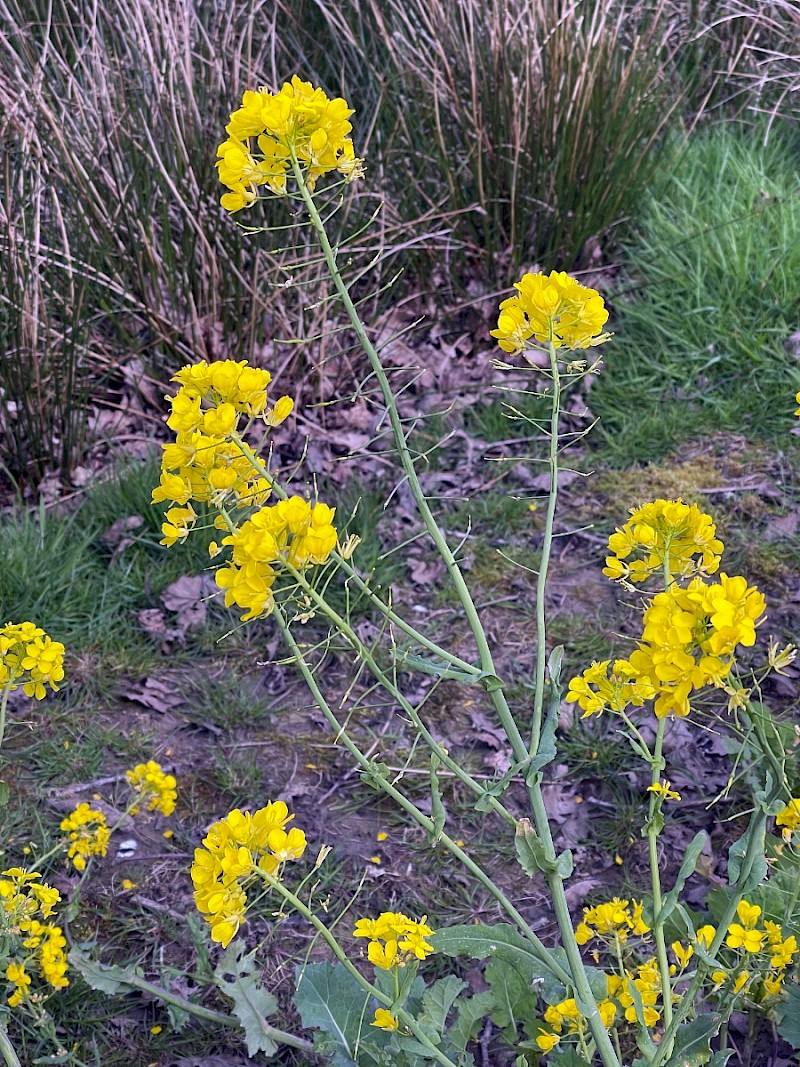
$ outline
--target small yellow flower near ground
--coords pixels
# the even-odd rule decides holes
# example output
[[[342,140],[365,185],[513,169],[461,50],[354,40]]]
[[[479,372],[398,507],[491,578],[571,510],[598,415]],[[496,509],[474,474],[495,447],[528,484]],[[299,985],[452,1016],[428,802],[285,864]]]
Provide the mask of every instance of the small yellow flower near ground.
[[[161,1025],[154,1025],[150,1030],[151,1035],[157,1035],[163,1032],[163,1028]]]
[[[693,955],[694,951],[691,945],[684,947],[680,941],[676,941],[671,944],[671,948],[677,960],[681,970],[685,969]]]
[[[380,914],[377,919],[364,918],[357,921],[354,930],[354,937],[369,939],[367,950],[368,960],[381,969],[388,970],[395,966],[403,966],[413,959],[423,960],[435,951],[433,947],[426,939],[434,933],[433,929],[426,924],[426,916],[419,920],[414,920],[401,913],[384,912]]]
[[[788,843],[791,841],[792,835],[800,829],[800,798],[792,798],[788,804],[779,812],[775,819],[776,825],[782,828],[781,833],[784,840]]]
[[[641,707],[656,694],[656,689],[649,680],[640,678],[631,663],[623,659],[613,661],[608,660],[594,663],[579,676],[570,680],[565,700],[569,703],[577,702],[583,713],[584,718],[607,711],[620,713],[630,706]]]
[[[739,924],[733,923],[728,928],[728,934],[725,941],[726,945],[731,948],[740,948],[749,953],[756,953],[761,950],[765,936],[764,931],[746,928]]]
[[[538,1047],[545,1053],[550,1052],[557,1045],[561,1037],[557,1034],[540,1031],[535,1040]]]
[[[211,938],[226,948],[245,920],[248,901],[246,889],[252,884],[262,885],[262,872],[279,879],[286,861],[301,858],[306,848],[305,833],[297,828],[285,829],[294,816],[289,814],[287,805],[282,801],[275,801],[253,813],[236,809],[210,827],[202,848],[196,849],[191,870],[196,906],[211,927]]]
[[[647,791],[655,794],[664,800],[673,800],[680,801],[681,797],[679,793],[671,789],[669,781],[666,780],[652,784],[647,787]]]
[[[100,810],[91,809],[88,803],[82,801],[71,814],[63,819],[60,825],[61,830],[68,834],[68,847],[67,858],[78,871],[85,871],[87,864],[87,859],[93,856],[106,856],[110,837],[110,831],[104,814]]]
[[[387,840],[389,835],[386,831],[381,831],[376,835],[376,839],[379,843]]]
[[[394,1018],[389,1010],[384,1008],[379,1008],[375,1010],[374,1021],[370,1024],[374,1027],[380,1028],[389,1031],[396,1031],[399,1025],[398,1020]]]
[[[133,769],[126,771],[126,777],[131,787],[140,797],[142,803],[146,803],[146,811],[159,811],[167,817],[174,812],[177,796],[175,776],[163,772],[161,765],[153,760],[136,765]],[[139,809],[138,805],[131,809],[131,814],[137,814]]]
[[[585,944],[594,937],[609,938],[624,944],[630,932],[636,936],[645,936],[650,930],[642,916],[644,903],[614,898],[610,901],[591,908],[584,908],[583,921],[576,927],[576,940],[579,945]]]
[[[60,689],[58,683],[64,678],[63,662],[65,651],[64,645],[51,639],[42,629],[31,622],[16,624],[10,622],[0,628],[0,690],[7,689],[10,693],[21,687],[27,696],[40,700],[46,696],[46,685],[55,693]]]

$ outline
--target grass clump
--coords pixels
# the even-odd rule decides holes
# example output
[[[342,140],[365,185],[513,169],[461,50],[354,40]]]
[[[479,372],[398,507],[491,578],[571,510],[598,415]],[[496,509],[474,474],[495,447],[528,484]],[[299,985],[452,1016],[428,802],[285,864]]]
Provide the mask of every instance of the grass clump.
[[[788,434],[799,372],[787,348],[800,304],[800,204],[796,158],[788,132],[760,144],[746,128],[728,125],[699,133],[686,151],[676,171],[647,198],[638,228],[625,250],[626,282],[616,303],[615,327],[619,335],[607,366],[591,393],[592,408],[601,418],[600,436],[605,454],[615,465],[657,459],[688,436],[734,429],[756,438]]]

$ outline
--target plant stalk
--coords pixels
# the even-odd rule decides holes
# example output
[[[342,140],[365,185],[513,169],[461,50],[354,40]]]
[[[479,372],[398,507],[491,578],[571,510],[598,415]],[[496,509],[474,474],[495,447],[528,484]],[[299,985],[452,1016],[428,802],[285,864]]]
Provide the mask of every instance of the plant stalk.
[[[325,717],[361,769],[374,785],[390,797],[428,833],[432,835],[437,831],[433,819],[427,816],[387,779],[375,773],[374,765],[351,739],[326,700],[317,684],[316,679],[293,635],[280,608],[276,606],[274,616],[313,697]],[[521,914],[486,872],[445,832],[439,832],[439,840],[475,877],[491,894],[529,942],[536,958],[548,968],[554,976],[568,986],[572,981],[571,975],[562,968],[531,929]]]

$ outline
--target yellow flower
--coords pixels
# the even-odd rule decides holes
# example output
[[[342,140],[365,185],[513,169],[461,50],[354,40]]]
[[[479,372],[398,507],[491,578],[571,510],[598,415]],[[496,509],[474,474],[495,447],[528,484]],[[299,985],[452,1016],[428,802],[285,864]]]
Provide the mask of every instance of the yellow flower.
[[[394,1017],[388,1009],[382,1008],[375,1009],[374,1021],[370,1025],[389,1031],[396,1031],[399,1025],[398,1021]]]
[[[375,919],[364,918],[357,920],[354,930],[354,936],[368,938],[367,954],[370,961],[377,967],[388,970],[395,966],[402,966],[414,959],[423,960],[434,952],[434,947],[426,940],[435,931],[427,925],[426,917],[416,921],[401,913],[383,912]]]
[[[617,1010],[616,1004],[612,1000],[606,999],[598,1003],[598,1011],[605,1027],[608,1029],[612,1026],[616,1016]]]
[[[287,859],[300,859],[306,847],[305,834],[296,828],[285,833],[285,826],[294,818],[283,801],[276,801],[253,813],[235,809],[224,819],[212,824],[200,848],[196,849],[191,870],[196,906],[211,927],[211,939],[226,947],[245,920],[248,900],[246,890],[250,884],[259,880],[259,871],[278,878]]]
[[[40,700],[46,696],[47,686],[55,693],[60,689],[58,684],[64,677],[63,661],[65,650],[63,643],[53,641],[41,628],[30,622],[18,624],[10,623],[0,627],[0,689],[7,689],[11,692],[21,687],[27,696]]]
[[[542,1031],[540,1031],[535,1040],[538,1047],[545,1053],[550,1052],[558,1043],[560,1039],[559,1035]]]
[[[665,800],[681,800],[680,794],[670,788],[670,782],[665,780],[663,781],[654,783],[647,787],[647,791],[655,794],[659,797]]]
[[[711,945],[715,937],[717,932],[716,928],[711,925],[705,925],[697,930],[695,937],[695,940],[705,948],[708,949]]]
[[[61,830],[68,834],[69,843],[67,857],[78,871],[85,871],[87,859],[93,856],[103,856],[107,854],[110,833],[105,816],[101,811],[90,808],[89,803],[83,802],[77,806],[71,814],[63,819],[60,825]]]
[[[716,573],[719,568],[723,544],[716,537],[716,528],[710,516],[704,513],[695,505],[686,505],[680,499],[673,501],[658,499],[631,510],[631,519],[609,538],[609,551],[613,554],[607,558],[603,573],[613,580],[640,583],[652,577],[663,578],[665,564],[670,576],[685,578]]]
[[[336,171],[348,181],[360,176],[362,160],[356,158],[349,134],[353,128],[348,120],[353,112],[342,98],[329,99],[323,91],[295,76],[274,95],[265,88],[244,91],[241,108],[233,112],[226,128],[228,139],[219,146],[217,164],[220,181],[232,191],[222,197],[222,207],[235,212],[255,201],[258,188],[264,185],[275,195],[285,195],[287,178],[293,159],[305,173],[305,182],[312,188],[320,176]],[[258,155],[251,143],[251,139],[256,139]]]
[[[167,817],[174,812],[177,796],[175,776],[163,772],[160,764],[152,759],[145,764],[138,764],[131,770],[126,771],[126,777],[133,790],[138,794],[142,803],[146,801],[148,811],[159,811]],[[138,806],[131,809],[132,814],[137,814]]]
[[[658,593],[644,613],[643,635],[638,649],[631,653],[629,661],[639,678],[650,683],[657,692],[654,708],[657,717],[662,718],[671,713],[684,717],[690,710],[689,699],[693,690],[709,685],[722,688],[731,668],[737,645],[751,646],[755,641],[755,625],[764,612],[765,604],[761,593],[742,578],[721,574],[719,584],[709,586],[700,578],[694,578],[686,588],[674,585],[666,592]]]
[[[602,344],[610,335],[601,331],[608,318],[603,299],[596,290],[582,286],[564,272],[551,271],[549,276],[542,274],[526,274],[515,286],[519,295],[507,299],[501,303],[497,329],[490,332],[504,352],[515,354],[538,345],[552,343],[556,349],[564,347],[574,350]]]
[[[725,942],[728,947],[733,948],[743,948],[745,952],[754,953],[761,951],[765,935],[764,931],[748,929],[739,924],[734,923],[728,926],[728,934]]]
[[[677,960],[681,970],[685,969],[694,953],[694,951],[691,945],[685,947],[678,941],[674,941],[671,946],[673,952]]]
[[[786,968],[790,965],[798,951],[798,944],[795,936],[792,935],[773,947],[773,954],[770,960],[770,964],[773,968],[780,969]]]
[[[636,936],[644,936],[650,929],[642,918],[643,902],[623,900],[614,897],[611,901],[600,904],[592,908],[584,908],[583,921],[576,927],[576,940],[578,944],[585,944],[595,936],[614,939],[624,943],[631,932]]]
[[[297,495],[267,507],[263,507],[222,540],[222,545],[232,548],[232,557],[228,565],[217,570],[215,577],[217,585],[225,591],[225,604],[248,609],[242,618],[246,621],[271,612],[274,606],[272,591],[277,569],[283,562],[300,569],[307,566],[324,564],[336,547],[338,533],[333,525],[335,510],[322,503],[312,504]]]
[[[655,689],[649,681],[640,678],[628,660],[618,659],[611,665],[611,661],[594,662],[581,676],[572,679],[568,684],[567,702],[577,702],[584,713],[582,718],[608,711],[621,713],[629,706],[641,707],[655,695]]]
[[[789,803],[780,811],[776,817],[776,826],[782,827],[782,837],[787,843],[791,841],[792,836],[800,827],[800,798],[792,798]]]

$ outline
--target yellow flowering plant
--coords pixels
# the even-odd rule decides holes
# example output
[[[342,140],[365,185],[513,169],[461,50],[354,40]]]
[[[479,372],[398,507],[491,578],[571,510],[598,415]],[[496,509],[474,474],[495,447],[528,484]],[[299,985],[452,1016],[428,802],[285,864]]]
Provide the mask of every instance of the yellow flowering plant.
[[[613,715],[648,773],[643,795],[643,831],[648,847],[650,884],[643,898],[600,901],[574,917],[565,892],[575,863],[569,850],[557,854],[542,791],[544,769],[556,758],[564,649],[548,649],[545,598],[557,510],[561,453],[571,439],[561,436],[563,395],[599,368],[609,315],[600,293],[558,270],[526,274],[500,306],[496,330],[500,371],[522,363],[551,401],[547,425],[549,486],[536,597],[536,664],[531,709],[510,700],[462,568],[425,495],[389,377],[355,303],[314,194],[325,176],[346,184],[363,174],[352,140],[351,107],[296,77],[277,90],[248,89],[228,125],[217,159],[225,211],[252,210],[260,197],[288,198],[307,220],[381,396],[399,466],[432,549],[441,560],[475,646],[474,659],[454,654],[380,596],[357,566],[357,543],[339,541],[335,507],[271,472],[267,438],[293,411],[288,396],[270,403],[270,373],[239,360],[189,366],[177,373],[167,423],[174,436],[163,448],[162,475],[152,501],[166,505],[163,545],[185,540],[199,526],[220,532],[209,548],[210,564],[225,603],[241,612],[244,622],[271,617],[339,746],[346,750],[365,781],[394,803],[492,897],[505,922],[443,928],[432,918],[386,912],[357,920],[350,938],[318,914],[314,875],[328,854],[324,845],[305,876],[307,841],[281,800],[254,811],[234,810],[210,827],[191,866],[196,905],[226,961],[243,959],[247,918],[264,907],[295,910],[327,945],[337,963],[307,963],[300,969],[295,1002],[305,1025],[326,1031],[316,1048],[365,1065],[388,1062],[404,1067],[423,1060],[451,1066],[474,1063],[470,1047],[487,1015],[499,1020],[519,1067],[542,1059],[622,1067],[638,1048],[638,1063],[650,1067],[711,1060],[713,1041],[726,1054],[727,1022],[735,1007],[775,1013],[796,955],[795,936],[772,907],[755,900],[769,885],[764,842],[772,818],[790,850],[800,819],[788,787],[782,738],[757,695],[760,675],[747,680],[741,651],[753,648],[766,608],[764,596],[743,577],[720,571],[722,548],[712,517],[679,499],[639,503],[609,541],[604,574],[641,598],[641,626],[627,656],[592,664],[569,681],[565,698],[586,716]],[[715,915],[697,916],[680,896],[706,841],[702,832],[690,843],[670,888],[663,887],[659,836],[680,795],[665,776],[664,740],[667,729],[711,694],[720,697],[747,733],[755,796],[748,827],[728,853],[728,886],[714,900]],[[414,728],[416,746],[429,750],[429,802],[422,805],[380,761],[358,745],[321,669],[322,657],[295,633],[315,613],[353,653],[357,667]],[[485,689],[508,746],[508,771],[488,785],[453,757],[428,726],[425,709],[401,684],[398,668]],[[499,881],[450,828],[439,782],[441,768],[461,784],[497,833],[508,834],[523,871],[548,885],[560,944],[546,946]],[[381,617],[392,647],[370,647],[327,592],[338,577]],[[426,984],[426,960],[432,955],[486,960],[486,989],[476,994],[454,973]],[[508,1014],[508,989],[521,979],[525,993]],[[767,670],[779,669],[782,653],[771,654]]]

